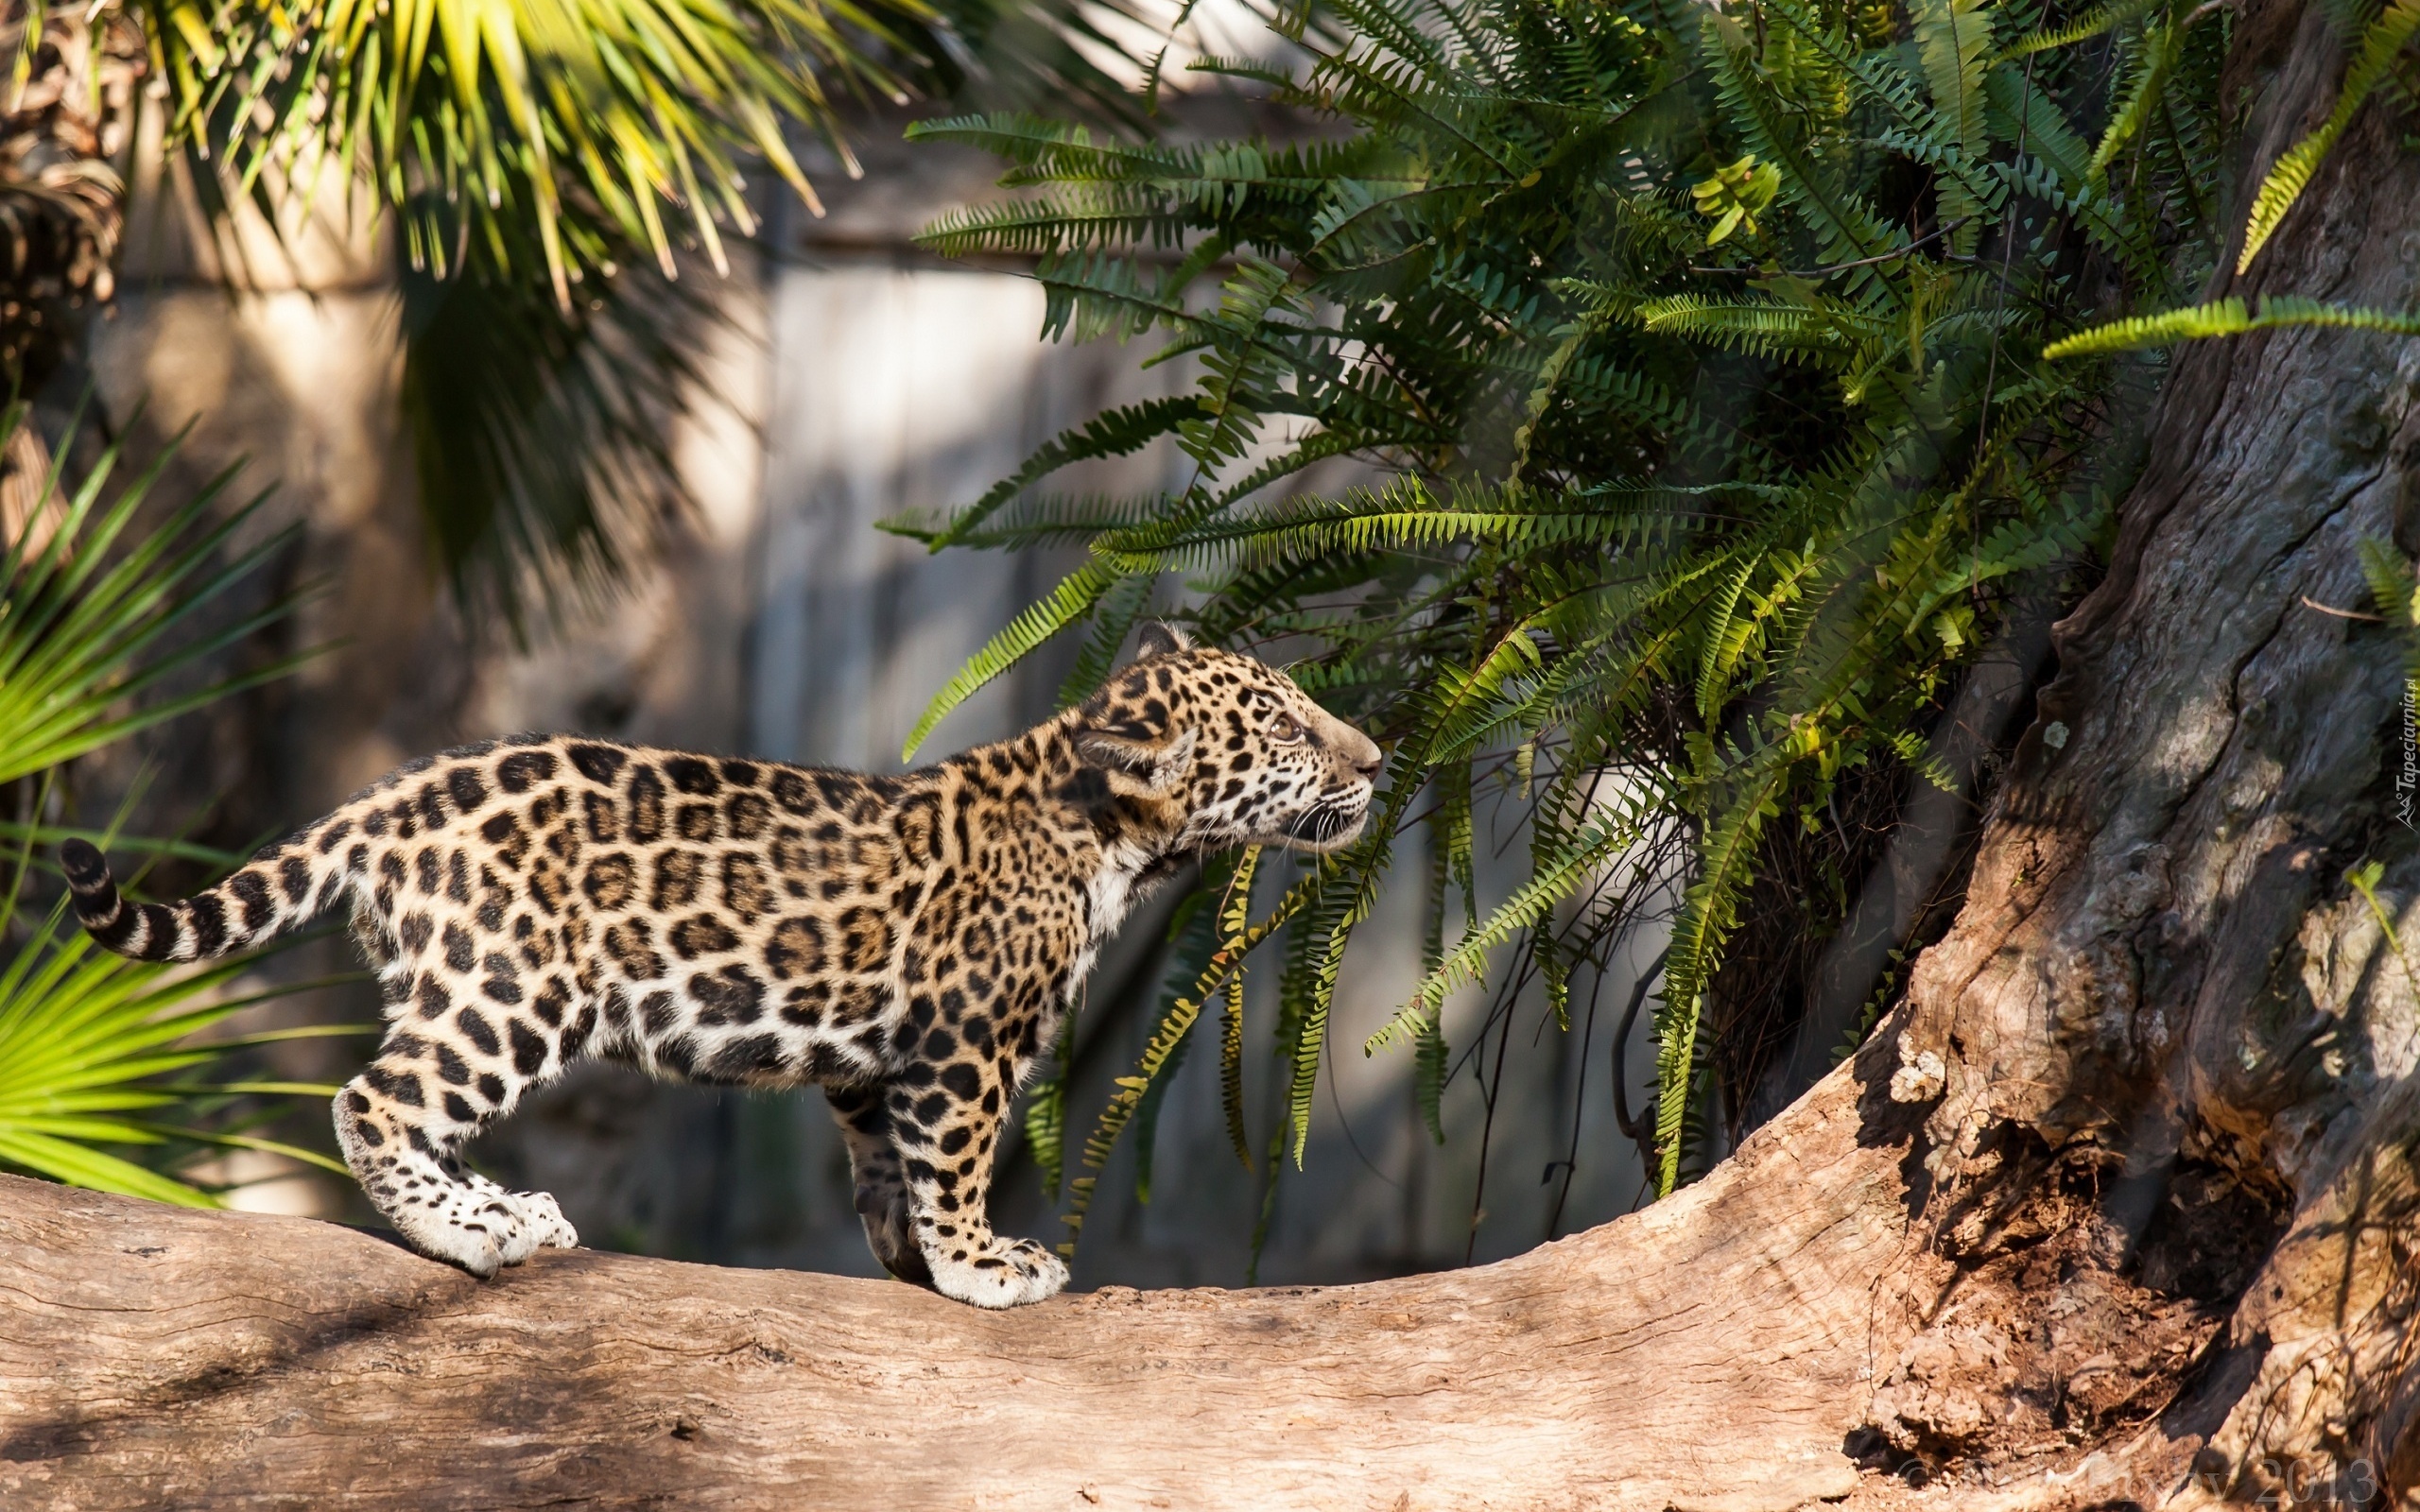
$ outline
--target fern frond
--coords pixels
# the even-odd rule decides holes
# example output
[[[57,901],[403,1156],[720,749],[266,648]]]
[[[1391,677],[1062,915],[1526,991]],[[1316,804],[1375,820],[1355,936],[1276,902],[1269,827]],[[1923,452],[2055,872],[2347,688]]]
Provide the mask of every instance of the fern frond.
[[[1653,784],[1643,784],[1637,797],[1605,810],[1580,830],[1548,863],[1533,868],[1531,879],[1468,932],[1424,979],[1410,1003],[1363,1042],[1366,1056],[1398,1043],[1417,1041],[1429,1016],[1456,988],[1478,980],[1489,954],[1543,919],[1552,908],[1573,895],[1583,876],[1638,840],[1652,817],[1653,799],[1667,796]]]
[[[2396,57],[2420,28],[2420,0],[2393,0],[2364,29],[2335,105],[2322,125],[2284,152],[2262,180],[2249,216],[2236,271],[2242,274],[2264,248],[2359,110],[2387,78]]]
[[[963,257],[979,253],[1035,256],[1115,245],[1163,247],[1181,241],[1185,231],[1184,217],[1168,209],[1167,197],[1150,186],[1086,185],[1087,192],[1056,194],[994,205],[968,207],[944,214],[914,234],[915,244],[944,257]]]
[[[1823,300],[1793,305],[1775,301],[1720,301],[1694,295],[1678,295],[1642,304],[1636,313],[1640,324],[1648,331],[1702,337],[1726,349],[1776,356],[1844,351],[1854,342],[1886,336],[1892,329],[1887,321]]]
[[[910,760],[926,736],[957,706],[1083,615],[1120,579],[1098,563],[1087,563],[1064,579],[1046,598],[1029,607],[967,662],[933,699],[911,730],[903,751],[903,760]]]
[[[909,141],[944,141],[990,152],[1019,165],[1031,180],[1046,178],[1074,180],[1138,175],[1181,177],[1198,170],[1199,157],[1183,149],[1126,142],[1098,134],[1086,125],[1051,119],[1028,112],[1004,112],[911,122],[905,133]]]
[[[1200,413],[1200,403],[1190,395],[1177,395],[1108,409],[1078,427],[1067,430],[1040,446],[1016,471],[986,490],[977,500],[956,512],[944,527],[925,535],[911,524],[884,522],[882,527],[924,541],[934,553],[967,541],[969,533],[1035,482],[1075,462],[1132,455]]]
[[[1059,691],[1056,706],[1063,710],[1074,707],[1095,693],[1106,680],[1126,640],[1150,605],[1157,579],[1154,575],[1143,574],[1121,577],[1102,597],[1092,612],[1093,627]]]
[[[1993,11],[1988,0],[1917,0],[1910,8],[1915,41],[1944,142],[1953,145],[1965,161],[1979,161],[1985,146],[1984,76],[1992,49]],[[1939,215],[1943,223],[1965,222],[1950,238],[1955,250],[1969,254],[1979,229],[1973,220],[1981,206],[1975,191],[1954,176],[1940,186]]]
[[[2300,297],[2263,297],[2254,314],[2241,299],[2232,297],[2191,307],[2118,320],[2073,334],[2045,347],[2043,356],[2048,360],[2098,355],[2288,327],[2331,327],[2420,336],[2420,316],[2318,301]]]
[[[2088,163],[2088,177],[2097,181],[2125,145],[2141,132],[2152,114],[2163,105],[2167,77],[2180,50],[2184,33],[2182,24],[2148,27],[2143,51],[2135,68],[2124,101],[2111,119]]]
[[[1056,1199],[1064,1176],[1064,1144],[1065,1109],[1078,1013],[1072,1006],[1064,1015],[1054,1041],[1050,1069],[1028,1091],[1023,1127],[1029,1150],[1041,1175],[1045,1195]]]
[[[1659,1166],[1655,1175],[1659,1193],[1668,1193],[1678,1180],[1683,1117],[1689,1105],[1687,1079],[1694,1065],[1703,996],[1723,943],[1736,921],[1737,904],[1750,874],[1754,845],[1766,820],[1780,813],[1780,765],[1771,762],[1739,798],[1727,804],[1701,848],[1698,878],[1687,890],[1667,960],[1664,998],[1656,1019],[1658,1083],[1656,1135]]]
[[[1104,1170],[1119,1137],[1141,1107],[1146,1095],[1179,1053],[1201,1011],[1228,975],[1240,971],[1244,958],[1314,899],[1321,879],[1314,877],[1293,886],[1265,919],[1224,938],[1199,974],[1188,996],[1178,996],[1161,1020],[1132,1075],[1115,1078],[1118,1091],[1104,1108],[1083,1148],[1081,1161],[1093,1175],[1078,1178],[1071,1186],[1073,1200],[1064,1220],[1071,1236],[1058,1247],[1072,1259],[1100,1171]],[[1248,893],[1251,866],[1258,852],[1247,851],[1248,861],[1238,864],[1243,887]]]
[[[1993,111],[2000,119],[1994,133],[2014,147],[2018,145],[2055,172],[2059,183],[2068,194],[2080,197],[2091,191],[2093,155],[2056,101],[2041,89],[2029,84],[2019,73],[1996,69],[1986,79],[1986,93]]]
[[[983,523],[962,530],[951,530],[951,515],[936,519],[912,510],[874,522],[876,529],[926,544],[949,530],[950,544],[960,547],[1020,550],[1084,543],[1108,532],[1137,527],[1149,524],[1160,500],[1111,494],[1064,495],[1027,493]]]
[[[2406,710],[2415,707],[2411,700],[2420,696],[2420,577],[2416,577],[2411,564],[2391,540],[2364,539],[2360,548],[2362,569],[2380,617],[2395,630],[2399,643],[2401,668],[2407,690]],[[2420,728],[2405,728],[2405,739],[2420,738]]]
[[[1371,839],[1363,842],[1349,866],[1357,872],[1349,904],[1329,930],[1312,979],[1308,1000],[1292,1045],[1292,1064],[1286,1096],[1292,1157],[1297,1169],[1303,1166],[1319,1068],[1324,1051],[1327,1025],[1343,955],[1357,926],[1366,920],[1375,902],[1392,830],[1392,824],[1383,819]]]
[[[1222,1107],[1232,1145],[1247,1172],[1253,1168],[1248,1135],[1245,1128],[1242,1076],[1244,975],[1240,962],[1248,948],[1250,898],[1261,850],[1257,846],[1244,850],[1229,886],[1228,902],[1219,920],[1222,948],[1236,952],[1237,967],[1227,976],[1222,1003],[1220,1087]]]
[[[2125,26],[2155,8],[2162,0],[2119,0],[2094,8],[2070,22],[2058,26],[2041,28],[2013,42],[1999,56],[2013,61],[2038,53],[2062,49]]]

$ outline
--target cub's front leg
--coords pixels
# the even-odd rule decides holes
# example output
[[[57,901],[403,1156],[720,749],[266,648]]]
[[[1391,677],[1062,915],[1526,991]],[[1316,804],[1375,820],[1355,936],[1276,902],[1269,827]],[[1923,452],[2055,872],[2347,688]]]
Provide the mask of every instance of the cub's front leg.
[[[1031,1026],[1014,1027],[999,1007],[1013,996],[1005,988],[992,1001],[965,1005],[959,990],[912,995],[908,1019],[920,1034],[917,1044],[882,1096],[908,1197],[908,1231],[938,1292],[963,1302],[997,1310],[1041,1300],[1059,1293],[1069,1278],[1065,1262],[1034,1240],[996,1237],[988,1218],[989,1189],[1003,1119],[1023,1055],[1030,1054]]]

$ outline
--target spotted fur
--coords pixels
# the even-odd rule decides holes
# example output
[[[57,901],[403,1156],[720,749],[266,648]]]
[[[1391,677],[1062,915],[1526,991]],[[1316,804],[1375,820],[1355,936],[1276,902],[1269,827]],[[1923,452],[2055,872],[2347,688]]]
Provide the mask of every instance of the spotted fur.
[[[80,920],[102,945],[146,960],[199,960],[251,946],[345,902],[384,988],[388,1027],[378,1057],[336,1100],[337,1142],[371,1199],[417,1249],[482,1276],[578,1237],[544,1193],[508,1193],[461,1164],[463,1143],[579,1058],[603,1055],[665,1077],[748,1087],[821,1086],[846,1138],[868,1241],[888,1270],[971,1304],[1002,1308],[1050,1297],[1065,1282],[1064,1263],[1035,1242],[994,1237],[987,1220],[992,1162],[1007,1106],[1095,958],[1141,890],[1200,851],[1253,842],[1328,850],[1359,832],[1370,803],[1378,748],[1267,667],[1154,630],[1142,657],[1084,705],[1017,737],[895,779],[645,748],[568,736],[479,744],[410,765],[199,896],[167,905],[123,901],[99,852],[72,841],[60,850]]]

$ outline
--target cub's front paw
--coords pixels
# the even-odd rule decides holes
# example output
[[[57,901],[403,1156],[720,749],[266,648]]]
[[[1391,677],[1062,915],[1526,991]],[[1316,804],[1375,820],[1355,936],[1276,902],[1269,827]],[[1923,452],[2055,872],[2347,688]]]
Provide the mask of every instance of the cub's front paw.
[[[1034,1240],[992,1237],[969,1246],[955,1246],[938,1254],[926,1251],[935,1289],[946,1297],[979,1307],[1004,1309],[1039,1301],[1060,1293],[1070,1275],[1065,1262]]]
[[[520,1209],[526,1231],[534,1237],[536,1247],[579,1248],[579,1241],[576,1230],[563,1216],[556,1200],[549,1194],[542,1192],[521,1192],[510,1194]]]

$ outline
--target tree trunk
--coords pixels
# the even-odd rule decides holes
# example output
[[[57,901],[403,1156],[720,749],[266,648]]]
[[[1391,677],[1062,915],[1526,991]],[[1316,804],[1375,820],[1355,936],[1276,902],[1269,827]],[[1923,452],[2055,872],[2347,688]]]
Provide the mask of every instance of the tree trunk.
[[[289,1220],[190,1212],[0,1179],[0,1503],[12,1507],[558,1505],[1781,1508],[1846,1496],[1851,1505],[2191,1506],[2227,1496],[2370,1505],[2420,1503],[2420,1359],[2414,1331],[2420,1097],[2420,850],[2396,632],[2362,619],[2361,541],[2420,545],[2420,346],[2303,331],[2187,349],[2177,357],[2105,579],[2055,632],[2059,669],[1993,803],[1963,913],[1875,1038],[1698,1186],[1644,1212],[1495,1266],[1361,1287],[1250,1293],[1110,1291],[989,1315],[898,1285],[552,1252],[486,1286],[354,1231]],[[2420,161],[2396,149],[2403,124],[2381,104],[2361,114],[2240,293],[2288,292],[2408,308],[2420,258]],[[2331,105],[2344,59],[2321,9],[2255,1],[2239,21],[2226,97],[2252,99],[2235,197]],[[2376,909],[2345,878],[2365,858],[2385,866]]]

